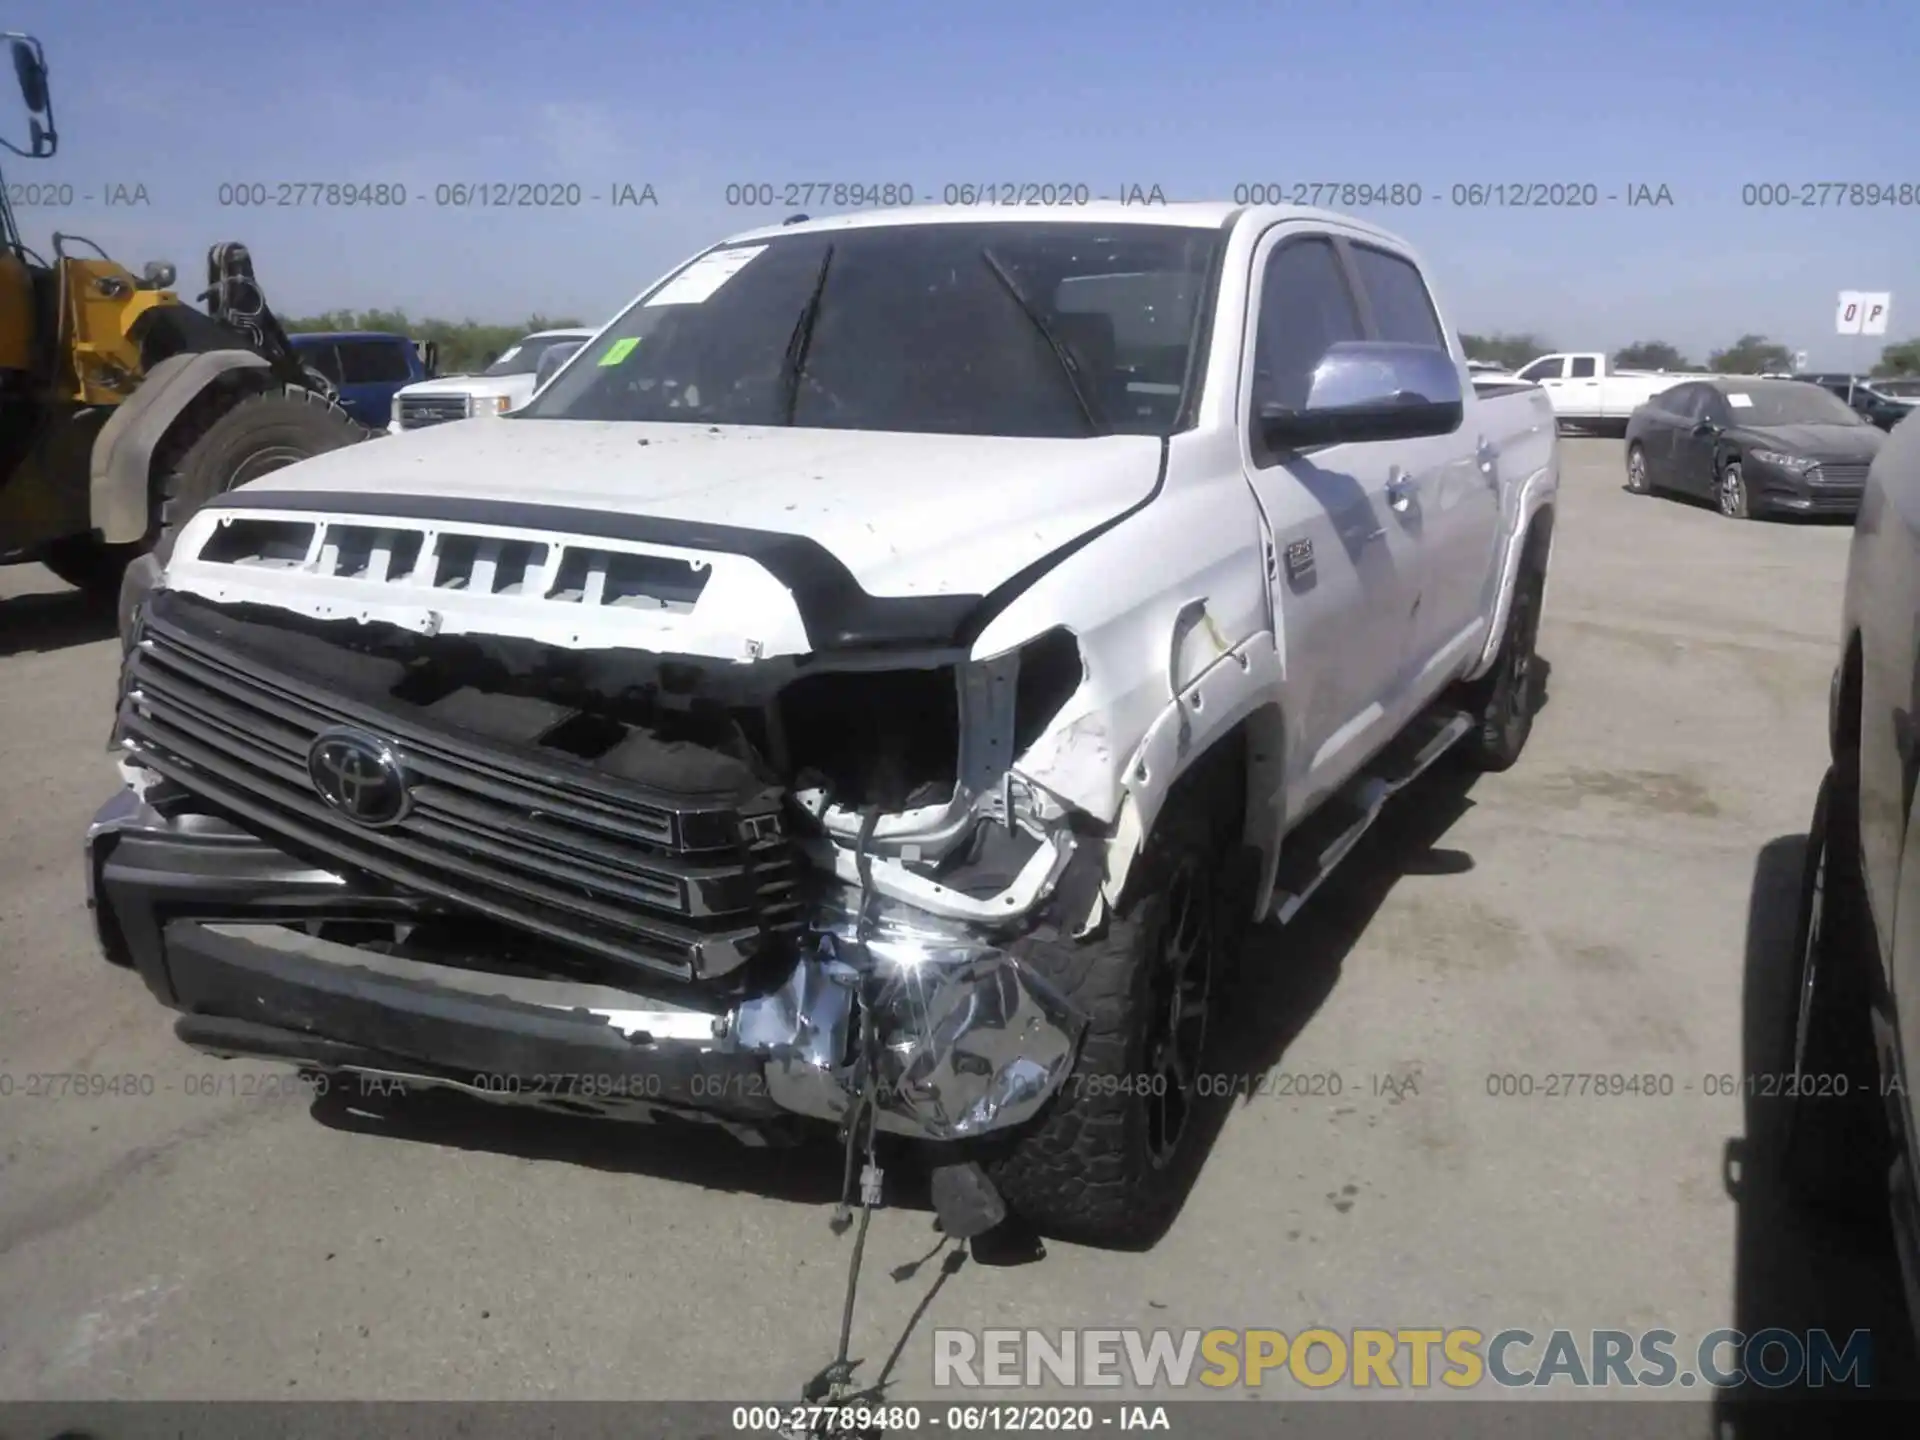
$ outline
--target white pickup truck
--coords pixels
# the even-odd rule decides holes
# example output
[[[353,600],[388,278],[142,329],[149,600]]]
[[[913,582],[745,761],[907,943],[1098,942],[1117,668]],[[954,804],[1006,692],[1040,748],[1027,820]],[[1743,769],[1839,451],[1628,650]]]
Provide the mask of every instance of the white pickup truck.
[[[495,417],[523,405],[546,376],[541,363],[560,352],[577,348],[595,333],[590,329],[558,329],[529,333],[499,356],[479,374],[442,376],[408,385],[393,395],[387,429],[390,435],[475,417]]]
[[[1711,378],[1703,374],[1614,369],[1603,352],[1554,353],[1536,358],[1516,372],[1518,378],[1541,386],[1547,393],[1560,424],[1589,429],[1622,429],[1635,410],[1663,391],[1690,380]]]
[[[90,828],[88,871],[103,950],[180,1014],[178,1036],[199,1049],[595,1113],[709,1119],[742,1135],[837,1124],[850,1153],[887,1131],[931,1146],[935,1192],[1095,1243],[1140,1244],[1171,1222],[1205,1148],[1203,1119],[1234,1090],[1213,1068],[1244,924],[1288,921],[1399,788],[1444,755],[1501,770],[1528,739],[1560,457],[1546,394],[1511,378],[1473,384],[1414,251],[1373,225],[1321,211],[1203,204],[1034,210],[909,209],[797,223],[727,239],[648,288],[516,414],[339,450],[221,495],[191,519],[155,587],[138,597],[116,727],[125,784]]]

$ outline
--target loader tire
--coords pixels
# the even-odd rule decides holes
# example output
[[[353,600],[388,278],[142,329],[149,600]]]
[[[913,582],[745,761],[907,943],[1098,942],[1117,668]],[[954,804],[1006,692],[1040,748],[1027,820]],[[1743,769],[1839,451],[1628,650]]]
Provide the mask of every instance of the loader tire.
[[[290,385],[239,393],[216,385],[195,400],[181,419],[162,458],[156,519],[158,531],[153,550],[158,564],[165,565],[182,527],[194,512],[214,496],[290,464],[367,439],[372,433],[353,420],[339,405],[316,391]]]
[[[1196,784],[1177,788],[1134,866],[1120,904],[1097,937],[1078,941],[1066,932],[1020,953],[1088,1018],[1075,1067],[1043,1113],[988,1165],[989,1172],[1013,1214],[1041,1235],[1105,1248],[1142,1249],[1164,1235],[1184,1203],[1231,1091],[1205,1068],[1216,1050],[1224,992],[1250,901],[1230,862],[1238,835],[1239,796],[1195,773]],[[1177,1087],[1166,1046],[1180,1045],[1184,1086]]]
[[[66,537],[50,543],[39,555],[40,562],[59,579],[81,591],[89,605],[102,606],[112,604],[119,593],[125,568],[143,548],[138,544],[108,545],[92,535]]]

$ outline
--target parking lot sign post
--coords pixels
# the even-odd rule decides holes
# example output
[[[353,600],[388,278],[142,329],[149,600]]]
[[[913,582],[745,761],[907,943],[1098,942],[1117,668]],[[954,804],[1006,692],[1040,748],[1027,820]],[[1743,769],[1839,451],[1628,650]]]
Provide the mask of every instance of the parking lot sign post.
[[[1840,291],[1836,313],[1836,333],[1842,335],[1883,336],[1887,333],[1891,304],[1891,292]],[[1859,371],[1864,374],[1871,374],[1873,363],[1870,359]]]

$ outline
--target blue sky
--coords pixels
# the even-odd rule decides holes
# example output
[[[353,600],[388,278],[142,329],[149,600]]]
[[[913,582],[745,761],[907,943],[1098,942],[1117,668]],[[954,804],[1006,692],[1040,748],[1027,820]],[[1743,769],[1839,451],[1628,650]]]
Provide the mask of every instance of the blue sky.
[[[1665,337],[1697,358],[1748,329],[1808,350],[1815,365],[1852,364],[1878,344],[1831,334],[1837,290],[1892,290],[1892,339],[1920,334],[1920,207],[1769,209],[1742,205],[1743,183],[1857,181],[1920,187],[1920,102],[1910,62],[1920,50],[1920,0],[1673,0],[1237,3],[862,0],[595,4],[482,0],[264,0],[29,0],[5,6],[4,25],[37,33],[49,50],[62,152],[49,162],[4,157],[10,186],[74,187],[70,209],[18,208],[22,229],[38,249],[55,228],[87,234],[125,261],[174,260],[188,289],[215,239],[245,240],[277,309],[398,306],[412,313],[511,321],[534,311],[600,320],[689,251],[785,213],[725,205],[730,181],[1065,182],[1095,189],[1158,184],[1170,199],[1229,199],[1238,183],[1334,181],[1419,184],[1429,198],[1417,208],[1359,210],[1414,242],[1433,266],[1450,319],[1462,330],[1531,330],[1571,350]],[[1547,210],[1454,207],[1452,185],[1517,181],[1669,188],[1672,206]],[[405,209],[242,209],[219,204],[222,182],[405,184]],[[575,182],[601,202],[522,213],[436,207],[434,187],[465,181]],[[653,185],[659,206],[612,208],[604,199],[613,184]],[[144,184],[148,204],[103,207],[106,186]],[[14,139],[24,124],[16,102],[0,105]]]

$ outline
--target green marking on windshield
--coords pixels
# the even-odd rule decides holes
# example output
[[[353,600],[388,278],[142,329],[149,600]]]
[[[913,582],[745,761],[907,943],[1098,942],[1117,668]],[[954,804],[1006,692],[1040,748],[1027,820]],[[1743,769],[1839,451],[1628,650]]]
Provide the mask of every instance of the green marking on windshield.
[[[640,342],[640,337],[628,337],[615,342],[597,363],[601,367],[616,366],[627,358]]]

